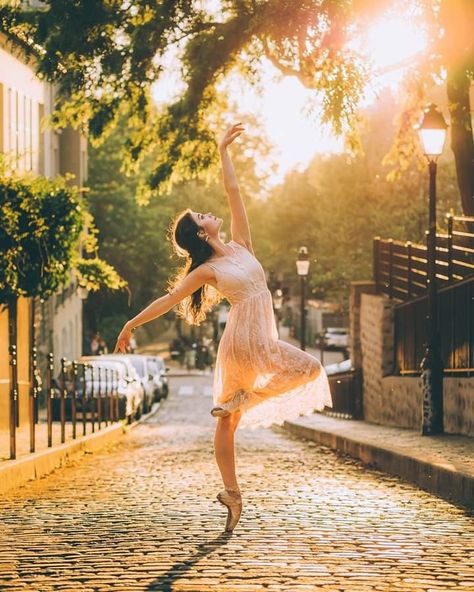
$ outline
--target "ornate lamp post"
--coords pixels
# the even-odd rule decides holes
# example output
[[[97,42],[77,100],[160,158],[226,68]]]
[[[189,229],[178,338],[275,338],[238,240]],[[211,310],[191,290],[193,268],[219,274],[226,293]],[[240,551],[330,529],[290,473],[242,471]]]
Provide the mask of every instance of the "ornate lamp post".
[[[447,125],[442,114],[435,105],[431,104],[426,109],[421,123],[418,129],[424,153],[428,161],[429,175],[429,224],[427,252],[428,265],[427,280],[427,343],[424,357],[421,363],[423,387],[423,398],[422,435],[431,435],[443,433],[443,367],[440,350],[440,342],[438,326],[438,311],[436,279],[436,187],[437,159],[441,155],[446,136]]]
[[[273,304],[276,320],[276,324],[278,335],[279,333],[279,323],[280,311],[282,307],[283,303],[283,294],[282,289],[278,288],[274,291],[273,296]]]
[[[301,349],[305,350],[306,345],[305,341],[306,333],[305,296],[306,280],[308,275],[310,262],[309,263],[308,251],[307,247],[301,246],[298,253],[298,257],[296,261],[297,273],[301,280]]]

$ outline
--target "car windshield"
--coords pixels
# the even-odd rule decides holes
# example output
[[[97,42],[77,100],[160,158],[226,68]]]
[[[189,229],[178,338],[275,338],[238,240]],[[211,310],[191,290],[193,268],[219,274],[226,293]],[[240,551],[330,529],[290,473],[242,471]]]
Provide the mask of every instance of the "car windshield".
[[[327,331],[329,334],[340,335],[345,335],[347,334],[347,330],[345,329],[327,329]]]
[[[144,361],[142,358],[136,357],[131,357],[129,358],[132,364],[137,371],[139,375],[139,376],[144,377],[145,375],[145,366]]]

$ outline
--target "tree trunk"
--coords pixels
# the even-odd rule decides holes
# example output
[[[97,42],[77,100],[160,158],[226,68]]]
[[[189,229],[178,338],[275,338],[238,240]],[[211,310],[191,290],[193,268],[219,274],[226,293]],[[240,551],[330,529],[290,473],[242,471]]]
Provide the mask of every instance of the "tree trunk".
[[[466,216],[474,216],[474,143],[470,107],[470,87],[471,81],[465,68],[452,68],[448,71],[447,90],[451,120],[451,146],[454,153],[457,177],[463,211]]]

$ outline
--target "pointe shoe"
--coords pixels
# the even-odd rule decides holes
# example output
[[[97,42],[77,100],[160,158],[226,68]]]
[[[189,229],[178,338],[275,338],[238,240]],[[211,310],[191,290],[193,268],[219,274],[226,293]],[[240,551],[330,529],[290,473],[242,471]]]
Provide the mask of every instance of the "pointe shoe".
[[[226,417],[243,406],[249,395],[249,393],[243,389],[239,389],[235,394],[233,398],[228,403],[224,403],[218,406],[212,408],[210,413],[215,417]]]
[[[227,519],[225,529],[226,532],[232,532],[239,521],[242,509],[242,499],[239,489],[230,489],[226,488],[217,494],[216,498],[221,503],[227,507],[228,511]]]

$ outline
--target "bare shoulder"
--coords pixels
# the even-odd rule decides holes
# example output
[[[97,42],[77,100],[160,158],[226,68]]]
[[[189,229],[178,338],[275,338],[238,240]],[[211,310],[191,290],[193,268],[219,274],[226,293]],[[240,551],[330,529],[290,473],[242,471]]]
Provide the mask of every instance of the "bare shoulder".
[[[215,279],[215,272],[211,265],[207,264],[207,262],[204,262],[198,266],[194,271],[199,274],[199,276],[205,283],[206,281]]]

